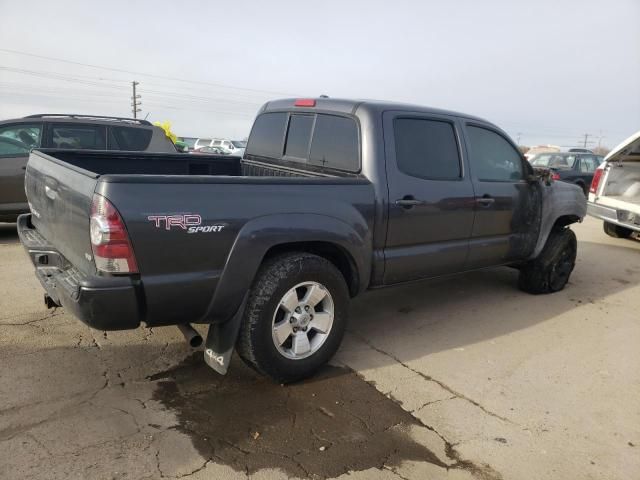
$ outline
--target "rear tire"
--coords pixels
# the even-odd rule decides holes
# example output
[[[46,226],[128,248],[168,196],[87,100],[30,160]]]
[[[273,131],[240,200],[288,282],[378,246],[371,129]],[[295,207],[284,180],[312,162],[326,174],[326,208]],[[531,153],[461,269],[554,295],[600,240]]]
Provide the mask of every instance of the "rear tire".
[[[568,281],[575,264],[577,249],[577,241],[574,232],[567,228],[552,230],[542,251],[538,257],[524,265],[520,272],[518,285],[521,290],[533,294],[543,294],[556,292],[562,290]]]
[[[277,256],[266,261],[260,269],[250,291],[236,346],[237,353],[250,367],[280,383],[288,383],[311,376],[335,354],[342,340],[347,323],[349,296],[347,285],[340,271],[327,259],[308,253],[299,252]]]
[[[633,234],[633,230],[608,222],[604,222],[603,225],[604,232],[608,235],[614,238],[628,238]]]

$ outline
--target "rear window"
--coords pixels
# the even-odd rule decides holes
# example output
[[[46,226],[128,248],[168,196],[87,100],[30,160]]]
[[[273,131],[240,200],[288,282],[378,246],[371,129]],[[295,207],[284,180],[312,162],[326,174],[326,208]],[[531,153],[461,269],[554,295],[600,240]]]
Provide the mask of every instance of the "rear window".
[[[354,172],[359,170],[358,128],[355,121],[350,118],[327,115],[318,115],[316,122],[310,154],[310,163],[317,165]]]
[[[56,148],[79,149],[106,150],[106,127],[99,125],[65,124],[52,124],[50,131],[50,145]]]
[[[285,156],[290,157],[295,157],[301,159],[306,159],[308,156],[309,147],[314,119],[314,115],[291,115],[289,121],[289,126],[287,134],[287,138],[285,144]]]
[[[299,163],[353,172],[359,171],[359,141],[358,128],[354,119],[335,115],[321,114],[303,114],[279,112],[262,114],[256,120],[247,146],[246,154],[281,159],[284,154],[286,160]],[[286,129],[286,137],[283,142]]]
[[[282,111],[277,113],[265,113],[257,117],[253,127],[251,133],[246,150],[246,154],[280,159],[282,156],[282,146],[286,125],[287,114]]]
[[[152,130],[143,128],[125,127],[110,127],[109,149],[112,150],[137,151],[143,151],[147,149],[152,137]]]

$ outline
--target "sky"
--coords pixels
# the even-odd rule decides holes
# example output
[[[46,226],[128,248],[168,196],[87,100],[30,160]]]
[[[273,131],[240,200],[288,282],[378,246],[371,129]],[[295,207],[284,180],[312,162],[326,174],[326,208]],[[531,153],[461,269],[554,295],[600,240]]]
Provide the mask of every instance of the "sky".
[[[246,138],[256,113],[265,100],[286,97],[309,97],[324,94],[334,97],[399,101],[453,110],[484,117],[503,128],[522,145],[555,144],[565,147],[582,146],[586,133],[589,146],[614,146],[640,128],[640,0],[431,1],[321,0],[222,1],[112,0],[105,4],[76,0],[0,0],[0,120],[38,113],[74,113],[131,117],[131,81],[137,81],[142,119],[171,122],[173,131],[180,136]]]

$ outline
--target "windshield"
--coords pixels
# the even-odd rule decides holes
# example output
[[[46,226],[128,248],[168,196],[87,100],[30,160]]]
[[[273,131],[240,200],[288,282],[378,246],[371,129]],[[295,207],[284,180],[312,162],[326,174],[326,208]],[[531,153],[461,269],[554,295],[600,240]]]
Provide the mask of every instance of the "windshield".
[[[572,168],[574,164],[576,159],[576,155],[572,155],[553,153],[544,153],[535,156],[531,163],[533,166],[554,168],[559,169],[568,169]]]
[[[235,146],[233,147],[240,148],[245,148],[247,143],[246,141],[231,141],[231,143]]]

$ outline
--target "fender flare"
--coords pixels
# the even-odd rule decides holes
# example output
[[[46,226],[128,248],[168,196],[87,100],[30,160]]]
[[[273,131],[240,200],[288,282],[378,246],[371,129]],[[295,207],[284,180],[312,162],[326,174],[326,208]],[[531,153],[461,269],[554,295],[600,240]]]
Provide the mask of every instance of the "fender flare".
[[[586,214],[586,199],[583,191],[578,185],[561,182],[556,182],[551,187],[543,188],[543,195],[542,199],[543,205],[539,234],[537,243],[529,259],[534,259],[541,253],[553,228],[560,219],[567,219],[563,222],[563,226],[582,221]]]
[[[368,227],[364,221],[351,225],[340,219],[326,215],[304,213],[306,214],[277,214],[258,217],[246,223],[238,234],[228,256],[211,302],[205,316],[207,323],[222,323],[235,317],[243,302],[245,295],[249,290],[266,254],[271,248],[285,244],[303,242],[324,242],[332,244],[340,248],[350,256],[357,271],[361,286],[360,291],[365,287],[369,280],[371,271],[372,241]]]

